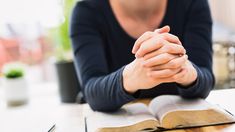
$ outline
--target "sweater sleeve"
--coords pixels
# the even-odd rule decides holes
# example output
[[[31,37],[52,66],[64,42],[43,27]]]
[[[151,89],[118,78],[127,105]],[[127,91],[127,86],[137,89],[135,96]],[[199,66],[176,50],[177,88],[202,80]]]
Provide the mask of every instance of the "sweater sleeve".
[[[207,0],[194,0],[191,4],[190,8],[187,15],[187,19],[184,33],[183,38],[183,42],[190,60],[197,71],[198,77],[196,81],[193,85],[188,88],[183,88],[178,85],[178,90],[181,96],[187,98],[195,98],[199,97],[202,98],[206,98],[214,86],[215,81],[214,76],[212,70],[212,52],[213,54],[212,45],[212,20],[209,7]]]
[[[122,105],[135,99],[134,97],[128,94],[124,90],[122,80],[122,74],[123,68],[121,68],[116,71],[112,73],[109,73],[106,56],[105,55],[104,39],[102,37],[100,29],[99,31],[98,19],[96,15],[98,11],[94,9],[84,2],[78,2],[73,11],[71,20],[70,35],[73,47],[74,53],[75,69],[76,67],[77,74],[82,87],[82,91],[84,95],[86,100],[93,110],[104,111],[113,111],[119,109]]]

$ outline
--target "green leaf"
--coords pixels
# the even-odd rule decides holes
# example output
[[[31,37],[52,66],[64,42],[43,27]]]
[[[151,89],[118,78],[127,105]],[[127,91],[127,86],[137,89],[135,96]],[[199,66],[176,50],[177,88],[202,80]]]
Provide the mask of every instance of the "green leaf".
[[[72,60],[72,49],[69,34],[69,24],[71,13],[75,3],[78,1],[76,0],[64,0],[63,6],[64,22],[57,28],[53,30],[52,29],[52,33],[55,39],[54,38],[56,49],[56,56],[58,61],[71,60]]]
[[[23,77],[24,75],[24,65],[20,63],[16,62],[12,62],[14,63],[9,63],[4,65],[3,68],[3,75],[7,78],[11,79]]]

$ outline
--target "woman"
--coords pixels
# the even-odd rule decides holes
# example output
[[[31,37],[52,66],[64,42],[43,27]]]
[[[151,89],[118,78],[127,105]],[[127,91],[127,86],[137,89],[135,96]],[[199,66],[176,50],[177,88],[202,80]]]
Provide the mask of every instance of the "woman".
[[[118,109],[124,104],[139,98],[146,98],[155,97],[164,94],[174,94],[179,95],[185,98],[206,98],[213,87],[214,83],[214,78],[212,70],[212,45],[211,34],[212,22],[209,8],[207,0],[112,0],[85,0],[77,3],[74,9],[71,22],[71,37],[74,51],[76,68],[82,87],[85,98],[93,110],[104,111],[113,111]]]

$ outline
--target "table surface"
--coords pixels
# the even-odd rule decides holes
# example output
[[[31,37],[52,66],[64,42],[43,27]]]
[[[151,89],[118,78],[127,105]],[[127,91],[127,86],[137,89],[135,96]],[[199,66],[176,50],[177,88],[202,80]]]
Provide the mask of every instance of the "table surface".
[[[11,108],[6,106],[3,96],[3,89],[4,88],[0,87],[0,131],[3,132],[36,132],[40,132],[49,131],[50,127],[56,124],[55,132],[81,132],[85,131],[84,124],[84,115],[85,111],[84,107],[87,107],[87,104],[84,105],[74,104],[61,103],[59,99],[58,92],[58,88],[56,83],[44,83],[42,84],[36,84],[29,87],[30,95],[30,99],[28,104],[22,106],[16,107]],[[215,90],[211,92],[209,96],[206,100],[214,104],[218,104],[222,107],[235,114],[235,89],[229,89],[225,90]],[[235,124],[233,125],[224,125],[198,128],[172,131],[170,132],[191,132],[195,131],[200,132],[235,132]]]

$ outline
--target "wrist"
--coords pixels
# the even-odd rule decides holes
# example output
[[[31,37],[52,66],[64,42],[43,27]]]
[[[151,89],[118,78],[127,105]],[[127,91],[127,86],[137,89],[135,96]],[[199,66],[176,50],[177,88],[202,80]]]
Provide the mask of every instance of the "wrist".
[[[137,90],[135,86],[134,85],[135,83],[131,80],[133,80],[131,76],[131,63],[127,65],[126,65],[122,73],[123,81],[123,87],[126,92],[130,94],[134,94]]]
[[[187,71],[188,71],[186,76],[183,78],[185,78],[184,81],[177,83],[180,85],[184,87],[187,87],[192,85],[196,82],[198,74],[197,76],[197,72],[193,65],[192,66],[191,62],[188,61],[186,65],[187,65],[186,68],[187,66]]]

